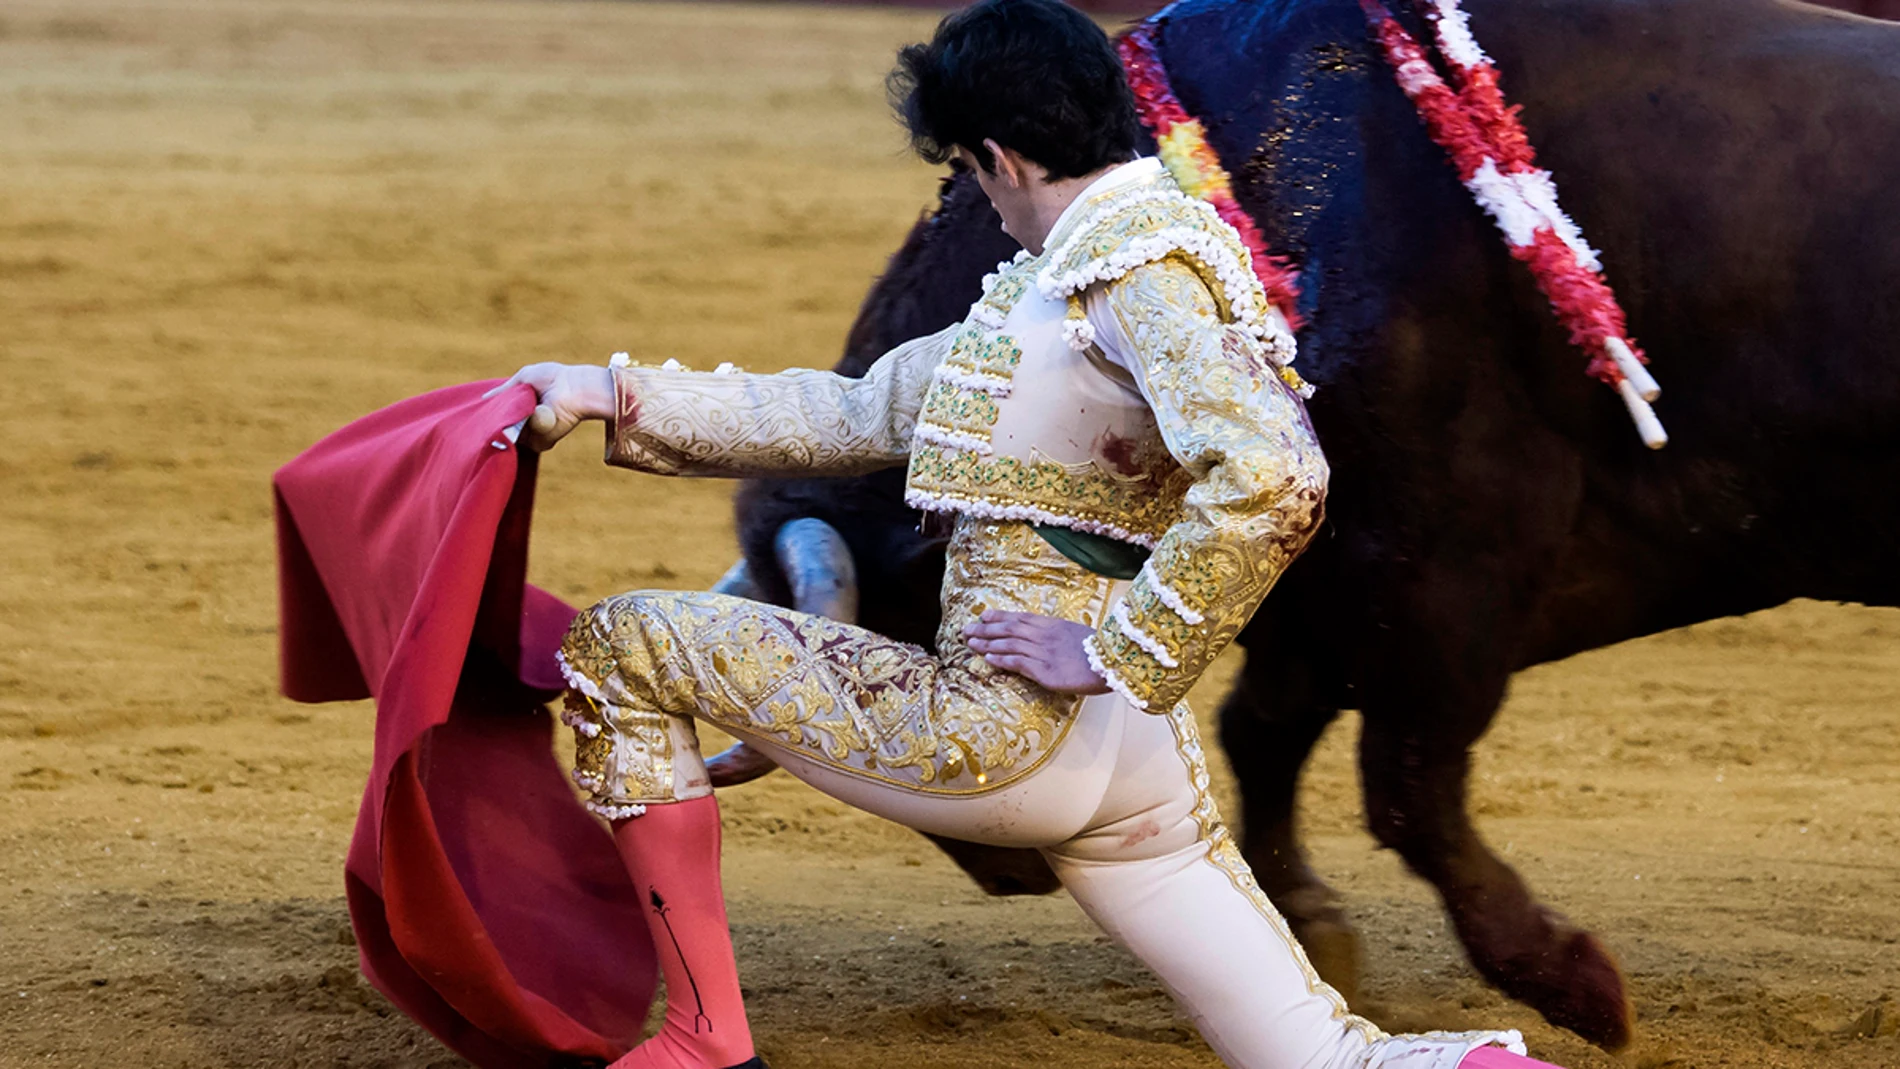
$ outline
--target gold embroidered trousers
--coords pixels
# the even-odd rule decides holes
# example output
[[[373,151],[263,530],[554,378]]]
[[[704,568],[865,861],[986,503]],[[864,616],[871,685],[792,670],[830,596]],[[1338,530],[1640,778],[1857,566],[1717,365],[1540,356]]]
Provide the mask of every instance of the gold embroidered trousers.
[[[794,753],[836,771],[921,793],[951,795],[991,791],[1035,770],[1074,725],[1079,699],[1049,692],[1022,677],[993,668],[964,644],[960,631],[990,608],[1041,614],[1096,625],[1102,620],[1115,585],[1074,565],[1023,524],[965,522],[952,535],[945,581],[938,656],[851,625],[755,602],[710,593],[636,592],[604,600],[576,621],[561,654],[573,684],[568,718],[582,734],[577,770],[601,809],[672,799],[678,742],[665,722],[680,713],[703,719],[738,737]]]
[[[938,657],[852,626],[741,599],[702,593],[638,592],[606,599],[577,619],[561,654],[571,686],[567,717],[578,735],[577,775],[597,811],[615,819],[710,791],[690,722],[697,717],[752,743],[800,779],[843,802],[921,830],[977,842],[1039,848],[1085,912],[1154,970],[1228,1065],[1247,1069],[1454,1069],[1468,1050],[1495,1041],[1523,1050],[1515,1032],[1389,1037],[1358,1016],[1314,972],[1283,920],[1260,890],[1216,811],[1193,717],[1184,705],[1163,716],[1143,712],[1121,696],[1064,697],[988,665],[963,642],[961,628],[989,608],[1038,613],[1096,625],[1127,586],[1089,574],[1057,553],[1026,525],[963,518],[949,548]]]

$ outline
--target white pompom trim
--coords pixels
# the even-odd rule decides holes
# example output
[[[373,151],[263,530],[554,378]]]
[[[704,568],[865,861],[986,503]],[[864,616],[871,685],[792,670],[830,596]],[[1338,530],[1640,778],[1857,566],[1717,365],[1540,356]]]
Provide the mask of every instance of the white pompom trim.
[[[562,651],[557,650],[555,654],[557,665],[569,686],[595,701],[606,704],[606,699],[594,683],[570,665]],[[648,807],[640,804],[618,804],[599,802],[590,798],[582,801],[586,809],[610,821],[628,819],[644,815]],[[607,786],[602,777],[577,770],[570,773],[573,782],[584,792],[597,795],[605,792]],[[562,719],[580,734],[592,739],[598,736],[601,726],[563,710]]]
[[[607,703],[608,699],[594,682],[569,664],[563,651],[556,650],[555,659],[560,672],[570,688],[580,691],[583,695],[599,703]]]
[[[1031,522],[1101,535],[1153,549],[1156,541],[1153,536],[1136,533],[1116,525],[1057,514],[1035,506],[996,503],[910,488],[905,491],[905,503],[909,507],[923,511],[970,515],[981,519]]]
[[[983,301],[980,301],[973,305],[967,318],[967,322],[993,330],[1002,328],[1006,320],[1006,314]]]
[[[1094,325],[1086,319],[1071,318],[1065,320],[1062,329],[1062,336],[1070,349],[1078,352],[1087,350],[1097,340]]]
[[[949,449],[968,452],[983,456],[993,455],[993,448],[988,440],[972,434],[921,421],[915,427],[914,438]]]
[[[1206,231],[1179,225],[1130,239],[1106,257],[1094,258],[1067,272],[1058,273],[1055,266],[1066,259],[1065,250],[1058,250],[1038,277],[1038,287],[1047,300],[1063,299],[1101,282],[1112,281],[1139,267],[1180,251],[1198,260],[1213,273],[1221,286],[1237,326],[1264,343],[1263,348],[1275,366],[1289,366],[1298,348],[1281,317],[1269,314],[1270,306],[1259,278],[1231,247]],[[1174,202],[1211,215],[1220,226],[1227,226],[1210,205],[1180,193],[1152,193],[1117,203],[1116,211],[1147,200]]]
[[[629,819],[645,815],[648,807],[638,804],[617,805],[586,800],[582,803],[588,810],[610,821]]]
[[[1146,700],[1136,695],[1119,675],[1102,662],[1095,644],[1095,637],[1092,632],[1083,642],[1083,650],[1090,666],[1100,676],[1111,690],[1138,710],[1147,711],[1148,705]]]
[[[934,379],[959,388],[987,394],[993,397],[1002,398],[1010,396],[1013,386],[1012,380],[985,373],[967,371],[941,363],[934,373]]]
[[[1140,578],[1145,579],[1150,590],[1162,604],[1172,611],[1190,626],[1198,626],[1204,623],[1204,616],[1187,605],[1179,593],[1165,583],[1152,568],[1152,559],[1143,563]]]

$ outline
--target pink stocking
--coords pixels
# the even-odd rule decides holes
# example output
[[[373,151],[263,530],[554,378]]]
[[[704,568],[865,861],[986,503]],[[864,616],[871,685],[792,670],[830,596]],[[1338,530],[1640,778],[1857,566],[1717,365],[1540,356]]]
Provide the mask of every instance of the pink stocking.
[[[1516,1054],[1497,1046],[1486,1046],[1474,1050],[1466,1054],[1459,1064],[1458,1069],[1562,1069],[1557,1066]]]
[[[708,795],[690,800],[648,805],[644,815],[614,822],[613,838],[641,899],[665,982],[667,1005],[661,1031],[616,1062],[609,1069],[724,1069],[749,1061],[755,1054],[741,995],[720,878],[720,819],[715,797]]]

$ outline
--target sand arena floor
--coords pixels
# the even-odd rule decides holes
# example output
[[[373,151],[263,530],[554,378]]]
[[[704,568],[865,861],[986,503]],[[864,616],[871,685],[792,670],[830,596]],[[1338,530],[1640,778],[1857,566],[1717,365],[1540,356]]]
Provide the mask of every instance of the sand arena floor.
[[[323,433],[371,409],[438,385],[504,373],[528,359],[599,359],[616,348],[759,369],[830,364],[861,292],[933,191],[934,171],[905,158],[879,85],[895,45],[925,34],[933,17],[913,12],[587,3],[12,0],[0,10],[0,368],[7,386],[0,489],[0,1066],[438,1066],[459,1064],[357,978],[340,871],[370,749],[368,706],[297,707],[276,696],[270,471]],[[1349,716],[1328,737],[1306,785],[1304,818],[1322,867],[1348,896],[1367,944],[1365,1011],[1390,1028],[1520,1026],[1544,1055],[1573,1066],[1875,1067],[1900,1065],[1900,715],[1900,613],[1802,603],[1600,652],[1524,675],[1478,757],[1475,791],[1484,831],[1554,905],[1601,933],[1627,964],[1645,1039],[1620,1059],[1594,1051],[1489,991],[1465,967],[1430,894],[1360,832]],[[924,842],[777,777],[727,795],[731,907],[763,1051],[777,1068],[1214,1065],[1144,970],[1098,938],[1067,899],[986,901]],[[603,469],[591,441],[552,454],[543,473],[534,576],[575,601],[635,586],[705,587],[733,558],[725,485],[664,482]]]

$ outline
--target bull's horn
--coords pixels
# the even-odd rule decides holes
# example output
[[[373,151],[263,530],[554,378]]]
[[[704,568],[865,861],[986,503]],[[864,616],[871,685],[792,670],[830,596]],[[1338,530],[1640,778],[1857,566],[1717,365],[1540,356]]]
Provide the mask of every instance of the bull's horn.
[[[714,788],[722,789],[747,783],[769,774],[779,766],[769,757],[743,742],[735,742],[732,746],[704,761],[708,778]]]
[[[1626,342],[1616,337],[1607,337],[1604,342],[1607,353],[1623,377],[1631,382],[1640,398],[1647,402],[1655,402],[1660,397],[1660,387],[1648,370],[1637,358]]]
[[[711,589],[715,593],[756,600],[764,600],[762,592],[751,576],[746,561],[742,559],[732,565]]]
[[[858,608],[858,587],[854,564],[848,548],[836,530],[822,520],[806,517],[789,522],[780,528],[774,543],[775,556],[791,588],[794,609],[848,623],[856,623]]]

